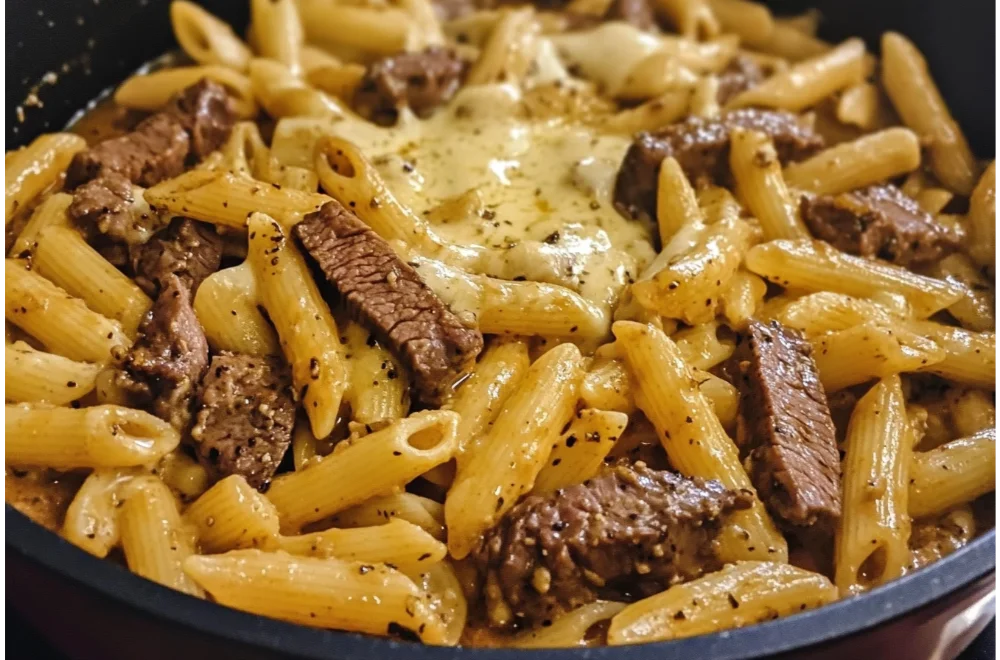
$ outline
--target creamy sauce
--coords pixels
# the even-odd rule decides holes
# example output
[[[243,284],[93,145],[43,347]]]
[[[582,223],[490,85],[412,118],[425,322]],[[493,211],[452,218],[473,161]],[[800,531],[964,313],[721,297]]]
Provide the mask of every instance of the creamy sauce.
[[[353,117],[319,126],[298,120],[276,127],[275,142],[308,141],[327,131],[354,142],[375,165],[396,198],[434,226],[435,233],[456,245],[494,247],[516,271],[515,278],[567,284],[592,302],[611,310],[624,288],[654,256],[648,226],[625,219],[612,207],[612,192],[617,169],[631,141],[622,136],[599,134],[589,127],[567,124],[561,120],[533,121],[520,118],[520,91],[507,85],[464,88],[450,104],[427,121],[404,115],[395,127],[382,128]],[[283,164],[299,164],[281,144],[274,150]]]

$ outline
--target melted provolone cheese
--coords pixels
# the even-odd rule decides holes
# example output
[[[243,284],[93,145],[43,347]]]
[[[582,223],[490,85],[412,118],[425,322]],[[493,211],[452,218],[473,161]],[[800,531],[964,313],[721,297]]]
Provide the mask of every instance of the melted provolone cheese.
[[[583,77],[596,83],[608,95],[615,96],[626,82],[628,75],[638,64],[663,47],[660,39],[625,22],[606,22],[593,29],[569,32],[551,36],[552,41],[565,64],[571,68],[578,70]]]
[[[565,283],[595,303],[610,309],[629,280],[635,277],[653,256],[648,226],[623,218],[612,206],[613,179],[630,141],[626,137],[598,134],[589,128],[556,121],[537,122],[518,118],[519,91],[506,85],[465,88],[450,104],[423,122],[405,114],[395,127],[381,128],[359,119],[345,119],[324,129],[353,142],[371,159],[398,200],[431,223],[439,236],[460,246],[489,246],[516,279]]]

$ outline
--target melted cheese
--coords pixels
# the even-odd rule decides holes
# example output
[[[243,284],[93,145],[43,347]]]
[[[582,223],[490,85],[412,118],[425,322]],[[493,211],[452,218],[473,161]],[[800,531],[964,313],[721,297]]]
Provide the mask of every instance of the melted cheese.
[[[593,130],[556,120],[533,122],[518,118],[520,95],[514,87],[499,85],[463,89],[449,105],[424,122],[404,114],[397,127],[381,128],[359,119],[348,119],[311,129],[315,134],[328,131],[355,142],[374,163],[396,197],[419,215],[434,223],[435,233],[458,245],[491,247],[523,279],[567,284],[593,302],[611,309],[626,284],[654,257],[648,227],[620,216],[611,205],[614,177],[630,141],[626,137],[596,134]],[[292,131],[280,125],[275,138]],[[309,133],[300,121],[294,130]]]
[[[650,55],[662,49],[663,45],[660,39],[625,22],[606,22],[593,29],[569,32],[551,36],[552,41],[563,61],[570,67],[578,70],[587,79],[596,82],[605,93],[611,96],[616,96],[626,82],[629,74],[636,66]]]

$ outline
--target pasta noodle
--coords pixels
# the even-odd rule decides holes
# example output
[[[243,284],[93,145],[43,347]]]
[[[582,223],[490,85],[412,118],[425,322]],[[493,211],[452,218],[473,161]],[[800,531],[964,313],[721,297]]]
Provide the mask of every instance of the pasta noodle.
[[[225,66],[240,71],[245,70],[252,55],[249,49],[235,34],[230,26],[196,4],[185,0],[178,0],[170,5],[170,15],[175,37],[187,55],[200,64]]]
[[[915,453],[909,473],[909,515],[915,518],[931,516],[972,500],[995,489],[996,471],[995,429],[989,428],[972,436],[951,441],[929,451]]]
[[[41,192],[54,184],[67,167],[75,154],[86,147],[86,142],[82,137],[67,133],[55,133],[40,136],[26,147],[8,154],[5,160],[5,225],[10,223],[14,216],[19,210],[28,206]]]
[[[101,366],[72,360],[61,356],[36,350],[23,341],[5,345],[5,397],[7,401],[20,402],[36,402],[65,405],[82,398],[94,390]]]

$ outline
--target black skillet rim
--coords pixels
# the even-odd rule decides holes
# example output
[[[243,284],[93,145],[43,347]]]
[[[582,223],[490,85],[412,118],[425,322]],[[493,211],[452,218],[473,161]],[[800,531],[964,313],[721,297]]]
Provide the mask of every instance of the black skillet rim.
[[[484,649],[436,647],[351,633],[314,629],[238,611],[178,592],[136,576],[122,567],[90,555],[33,522],[6,504],[6,548],[57,574],[145,614],[215,638],[308,660],[336,660],[342,658],[405,658],[412,660],[549,660],[619,660],[627,654],[635,660],[663,660],[704,657],[714,660],[752,660],[848,637],[916,611],[989,575],[995,569],[996,537],[995,529],[932,565],[860,596],[763,624],[686,639],[628,647],[605,647],[585,649]]]

